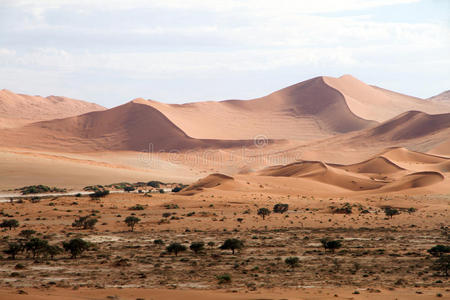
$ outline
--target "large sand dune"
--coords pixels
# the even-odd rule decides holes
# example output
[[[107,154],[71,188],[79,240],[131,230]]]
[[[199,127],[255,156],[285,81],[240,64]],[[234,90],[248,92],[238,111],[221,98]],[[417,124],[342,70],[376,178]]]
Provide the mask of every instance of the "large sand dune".
[[[46,97],[25,95],[23,94],[16,94],[8,90],[2,89],[4,90],[0,90],[0,128],[4,128],[19,127],[25,124],[38,121],[49,120],[59,118],[63,118],[83,114],[88,112],[104,110],[105,108],[99,105],[92,103],[59,96],[50,96]]]

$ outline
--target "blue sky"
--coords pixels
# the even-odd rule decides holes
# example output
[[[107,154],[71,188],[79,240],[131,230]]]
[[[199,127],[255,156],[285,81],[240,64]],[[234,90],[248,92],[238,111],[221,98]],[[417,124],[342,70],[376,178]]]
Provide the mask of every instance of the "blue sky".
[[[247,99],[262,96],[281,88],[320,75],[338,76],[350,73],[365,82],[419,97],[429,97],[450,88],[450,0],[315,0],[279,0],[275,1],[255,0],[100,0],[0,0],[0,88],[33,95],[60,95],[92,101],[110,108],[138,97],[148,98],[169,103],[179,103],[204,100]]]

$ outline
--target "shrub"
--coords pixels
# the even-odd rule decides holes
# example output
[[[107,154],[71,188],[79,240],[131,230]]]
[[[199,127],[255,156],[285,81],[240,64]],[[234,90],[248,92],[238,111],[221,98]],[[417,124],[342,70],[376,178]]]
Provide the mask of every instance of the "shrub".
[[[95,199],[96,198],[101,198],[106,196],[109,195],[110,191],[105,189],[97,189],[93,191],[95,192],[89,195],[90,197]]]
[[[270,215],[270,213],[271,213],[269,209],[265,208],[260,208],[259,210],[258,208],[257,214],[261,216],[262,216],[263,220],[264,220],[266,216]]]
[[[183,245],[179,243],[171,243],[166,249],[168,253],[174,253],[176,257],[180,251],[181,253],[187,249],[186,246]]]
[[[233,238],[231,239],[227,239],[220,247],[220,249],[224,250],[228,250],[228,249],[232,251],[232,254],[234,254],[236,249],[237,250],[242,249],[244,245],[243,241]]]
[[[299,258],[297,257],[289,257],[285,259],[285,263],[291,267],[292,268],[297,267],[299,264]]]
[[[26,186],[19,189],[20,190],[22,195],[34,194],[43,193],[62,192],[66,192],[66,189],[60,189],[55,187],[51,187],[43,185],[34,185],[30,186]]]
[[[29,239],[32,235],[36,234],[36,231],[35,230],[25,229],[27,230],[22,230],[19,234],[19,235],[25,237],[23,238]]]
[[[336,249],[338,249],[342,246],[341,241],[337,240],[331,240],[327,238],[323,238],[325,239],[321,239],[320,241],[325,250],[329,250],[334,253]]]
[[[154,244],[157,245],[163,245],[164,244],[163,240],[159,239],[155,239],[157,240],[154,240]]]
[[[430,254],[436,257],[439,257],[443,255],[443,254],[450,253],[450,246],[441,245],[437,245],[426,251]]]
[[[399,210],[391,207],[386,207],[384,210],[386,216],[391,218],[391,220],[394,215],[398,215],[400,214]]]
[[[218,281],[219,284],[230,283],[231,281],[231,275],[230,275],[226,273],[225,274],[217,275],[216,277]]]
[[[147,186],[150,186],[154,188],[159,188],[160,186],[161,185],[165,183],[158,181],[151,181],[147,183]]]
[[[287,204],[278,203],[274,205],[273,210],[274,213],[283,213],[287,211],[288,211],[289,205]]]
[[[195,251],[195,255],[196,254],[204,249],[204,242],[193,242],[194,243],[191,243],[190,248],[194,253]]]
[[[19,227],[19,222],[17,220],[13,219],[8,219],[10,220],[3,220],[1,224],[0,222],[0,227],[3,228],[9,228],[9,230],[13,230],[11,229]]]
[[[75,223],[72,223],[72,227],[76,227],[86,229],[92,229],[98,221],[98,219],[90,216],[82,216],[84,217],[80,217],[73,222]]]
[[[130,192],[135,190],[136,189],[132,186],[126,186],[122,189],[126,192]]]
[[[91,245],[90,243],[80,238],[77,238],[73,239],[68,242],[63,242],[63,246],[64,250],[71,253],[71,258],[75,259],[76,257],[80,255],[85,251],[89,249]]]
[[[136,210],[134,211],[140,210],[144,210],[145,208],[144,206],[140,204],[136,204],[136,205],[129,208],[129,210]]]
[[[140,220],[138,217],[132,216],[128,216],[124,221],[127,225],[127,227],[128,225],[133,233],[134,229],[134,228],[137,223],[141,221]]]
[[[352,207],[349,203],[345,203],[340,207],[331,207],[332,213],[341,214],[351,214],[352,212]]]

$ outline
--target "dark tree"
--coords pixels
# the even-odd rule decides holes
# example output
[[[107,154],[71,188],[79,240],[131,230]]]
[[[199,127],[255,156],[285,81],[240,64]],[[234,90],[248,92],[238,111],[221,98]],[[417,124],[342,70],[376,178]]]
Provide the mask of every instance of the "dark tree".
[[[21,244],[17,243],[9,243],[8,245],[8,249],[4,250],[3,252],[6,254],[10,255],[13,260],[15,259],[17,254],[22,251],[23,251],[23,247]]]
[[[75,259],[76,257],[80,255],[85,251],[89,249],[91,245],[90,243],[80,238],[76,238],[74,239],[73,239],[68,242],[63,242],[63,247],[66,252],[70,252],[71,254],[71,258]]]
[[[270,213],[271,213],[269,209],[265,208],[259,208],[257,212],[258,215],[262,216],[263,220],[264,220],[266,216],[270,215]]]
[[[274,213],[283,213],[287,211],[289,207],[289,205],[287,204],[278,203],[274,205],[273,210]]]
[[[187,249],[186,246],[183,245],[179,243],[171,243],[166,249],[168,253],[174,253],[176,257],[180,251],[181,253]]]
[[[195,251],[195,255],[196,254],[204,249],[204,242],[193,242],[194,243],[191,243],[190,248],[194,253]]]
[[[53,260],[55,256],[62,253],[63,251],[64,250],[60,247],[56,245],[48,245],[44,250],[43,252],[45,257],[49,256]]]
[[[231,250],[233,255],[235,253],[235,249],[236,250],[242,249],[244,245],[243,241],[233,238],[231,239],[227,239],[220,247],[220,249],[225,250]]]
[[[48,247],[48,241],[46,240],[41,239],[34,237],[36,238],[32,238],[27,242],[26,242],[24,247],[27,252],[30,251],[32,252],[33,258],[34,259],[42,253],[44,252],[46,247]]]
[[[0,227],[3,228],[9,228],[9,230],[13,230],[11,229],[16,228],[19,226],[19,222],[17,220],[13,219],[6,219],[8,220],[3,220],[1,224],[0,222]]]
[[[74,227],[86,229],[92,229],[98,221],[98,219],[90,216],[82,216],[84,217],[80,217],[73,222],[75,223],[72,223],[72,227]]]
[[[337,240],[331,240],[327,238],[323,238],[325,239],[321,239],[320,241],[325,250],[330,250],[333,254],[337,248],[338,249],[342,246],[341,241]]]
[[[289,257],[285,259],[285,263],[291,267],[292,268],[297,267],[299,264],[299,258],[297,257]]]
[[[392,220],[392,218],[394,215],[398,215],[400,214],[399,210],[391,207],[386,207],[384,210],[386,216],[390,217]]]
[[[102,198],[108,195],[109,195],[110,191],[105,189],[96,189],[95,188],[94,193],[90,194],[89,196],[94,199],[97,198]]]
[[[134,229],[135,225],[141,220],[137,217],[133,216],[128,216],[124,221],[127,225],[127,227],[128,225],[133,233]]]

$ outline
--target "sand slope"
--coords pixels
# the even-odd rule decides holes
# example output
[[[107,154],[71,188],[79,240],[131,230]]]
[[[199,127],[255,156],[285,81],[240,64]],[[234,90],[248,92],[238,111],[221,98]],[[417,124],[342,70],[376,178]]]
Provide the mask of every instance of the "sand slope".
[[[405,95],[373,86],[368,85],[350,75],[345,75],[338,78],[328,77],[324,77],[324,81],[330,86],[342,93],[346,100],[347,104],[352,112],[362,118],[369,120],[374,120],[379,122],[383,122],[398,115],[407,111],[414,110],[420,111],[431,114],[450,112],[450,106],[445,104],[426,101],[418,98]]]
[[[40,96],[32,96],[21,94],[16,94],[8,90],[2,89],[4,90],[0,90],[0,128],[5,128],[18,127],[31,122],[74,116],[93,111],[98,111],[106,109],[99,105],[92,103],[65,97],[55,96],[42,97]]]

